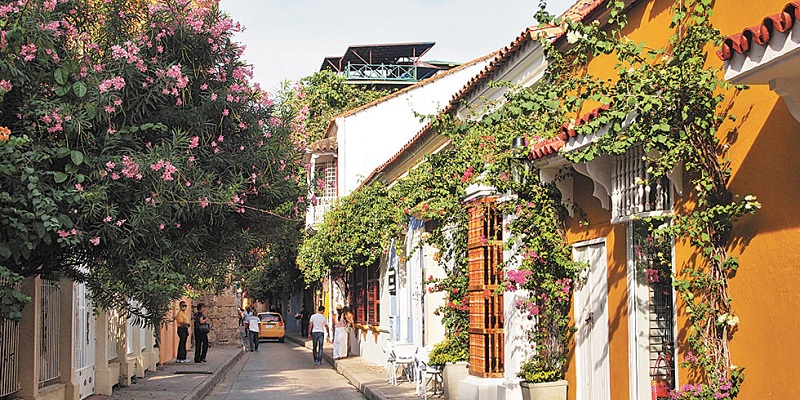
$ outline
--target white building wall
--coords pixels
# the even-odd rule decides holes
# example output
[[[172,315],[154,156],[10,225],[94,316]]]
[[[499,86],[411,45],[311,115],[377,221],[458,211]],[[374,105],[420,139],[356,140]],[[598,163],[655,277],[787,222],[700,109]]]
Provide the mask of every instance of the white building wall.
[[[338,196],[344,196],[356,189],[363,179],[375,169],[393,156],[427,124],[415,114],[433,115],[446,106],[453,95],[459,90],[492,59],[490,58],[451,72],[447,75],[415,88],[349,116],[336,118],[339,163]]]
[[[435,292],[431,293],[427,291],[427,286],[423,286],[425,317],[425,346],[432,346],[445,338],[447,332],[443,323],[441,315],[435,315],[434,312],[440,307],[444,306],[447,294],[443,292]],[[434,256],[439,250],[426,244],[423,276],[426,281],[431,277],[438,279],[445,278],[446,274],[445,270],[435,258]]]

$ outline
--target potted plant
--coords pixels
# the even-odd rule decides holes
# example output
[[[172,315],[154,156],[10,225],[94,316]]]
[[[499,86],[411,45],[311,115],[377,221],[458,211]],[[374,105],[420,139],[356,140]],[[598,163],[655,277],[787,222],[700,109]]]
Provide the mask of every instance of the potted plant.
[[[505,291],[523,291],[525,298],[515,303],[515,308],[533,323],[526,333],[528,341],[535,345],[533,354],[520,367],[518,377],[522,379],[521,386],[524,400],[567,400],[567,382],[564,378],[568,362],[569,346],[575,330],[570,321],[571,303],[575,281],[586,267],[586,263],[573,261],[571,247],[565,240],[564,227],[560,205],[560,193],[553,186],[539,182],[534,174],[523,191],[525,200],[517,203],[515,210],[517,217],[510,224],[509,229],[512,235],[511,242],[518,242],[517,255],[512,264],[506,264]]]
[[[459,382],[467,377],[468,373],[468,361],[469,357],[468,346],[468,336],[463,334],[455,336],[448,336],[442,341],[436,344],[429,355],[429,364],[443,366],[443,383],[444,399],[460,399]]]
[[[566,400],[567,396],[568,382],[563,379],[563,373],[561,369],[548,365],[539,356],[534,356],[520,366],[520,372],[516,375],[524,380],[520,384],[522,391],[523,400]]]

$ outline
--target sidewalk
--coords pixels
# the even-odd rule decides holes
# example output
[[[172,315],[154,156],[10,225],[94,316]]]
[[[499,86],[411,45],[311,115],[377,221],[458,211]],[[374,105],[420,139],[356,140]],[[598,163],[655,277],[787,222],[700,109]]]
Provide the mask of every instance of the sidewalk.
[[[350,381],[368,400],[392,400],[417,399],[415,392],[415,384],[407,382],[402,382],[395,387],[387,382],[385,368],[366,361],[357,356],[353,356],[338,360],[333,360],[332,353],[332,344],[325,342],[323,348],[323,359],[333,365],[334,369]],[[285,338],[309,349],[313,348],[311,339],[302,337],[296,332],[287,333]]]
[[[193,363],[185,364],[170,363],[158,366],[155,372],[148,371],[145,377],[137,379],[132,385],[115,389],[111,396],[103,395],[91,395],[88,400],[176,400],[200,400],[209,393],[216,384],[224,379],[225,375],[244,353],[239,346],[210,347],[206,363],[198,364]],[[323,349],[323,359],[332,365],[337,372],[342,375],[369,400],[396,400],[417,399],[414,383],[402,382],[395,387],[387,382],[385,367],[370,363],[356,356],[334,361],[332,357],[332,344],[325,342]],[[297,332],[286,333],[286,339],[310,350],[313,346],[310,339],[301,337]],[[191,349],[189,359],[193,358]]]
[[[137,399],[160,400],[200,400],[220,381],[225,377],[225,373],[237,362],[244,352],[240,347],[226,346],[209,348],[207,358],[208,362],[198,364],[192,363],[186,364],[170,363],[159,365],[156,371],[148,371],[145,377],[137,379],[134,383],[127,387],[115,388],[112,395],[94,395],[87,398],[93,400],[132,400]],[[193,359],[193,351],[189,350],[189,360]]]

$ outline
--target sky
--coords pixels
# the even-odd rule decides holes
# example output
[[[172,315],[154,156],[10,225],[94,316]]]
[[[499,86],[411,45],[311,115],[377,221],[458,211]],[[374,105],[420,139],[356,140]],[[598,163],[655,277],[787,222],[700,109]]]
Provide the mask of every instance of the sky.
[[[245,30],[235,36],[235,40],[245,44],[244,60],[254,65],[254,81],[260,83],[263,89],[274,93],[285,80],[295,81],[318,71],[325,56],[342,56],[349,45],[436,41],[435,46],[423,56],[423,60],[467,62],[497,50],[509,44],[527,27],[535,24],[533,16],[538,9],[539,0],[407,0],[403,1],[371,0],[221,0],[220,8],[244,26]],[[548,11],[558,15],[576,0],[549,0]]]

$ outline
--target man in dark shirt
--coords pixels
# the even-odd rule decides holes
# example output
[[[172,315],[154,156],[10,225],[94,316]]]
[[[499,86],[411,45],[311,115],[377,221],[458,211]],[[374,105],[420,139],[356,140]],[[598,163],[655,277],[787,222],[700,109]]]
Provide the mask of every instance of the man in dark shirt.
[[[306,308],[305,304],[303,304],[301,308],[300,314],[301,318],[300,324],[301,328],[301,336],[305,338],[306,337],[308,336],[308,330],[310,315]]]

